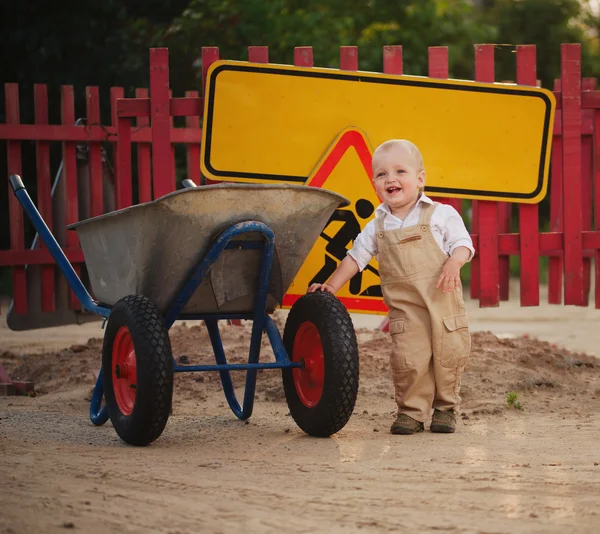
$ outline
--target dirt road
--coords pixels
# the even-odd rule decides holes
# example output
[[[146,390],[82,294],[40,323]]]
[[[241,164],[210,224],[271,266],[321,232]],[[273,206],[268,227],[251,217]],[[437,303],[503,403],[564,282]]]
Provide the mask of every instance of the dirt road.
[[[134,449],[119,442],[109,424],[93,428],[84,415],[86,406],[76,400],[84,391],[78,391],[67,410],[31,409],[20,402],[1,408],[0,470],[2,474],[0,533],[60,533],[70,526],[83,533],[130,532],[184,533],[201,532],[424,532],[501,533],[597,532],[600,521],[600,454],[597,450],[600,416],[590,414],[573,417],[552,414],[543,416],[510,412],[490,420],[464,421],[456,435],[423,434],[400,438],[387,434],[389,403],[377,406],[363,397],[356,415],[342,432],[330,439],[313,439],[300,433],[285,414],[285,406],[272,403],[259,403],[249,425],[233,419],[223,407],[205,405],[198,412],[193,405],[171,417],[166,435],[146,449]]]
[[[259,373],[255,409],[248,425],[236,419],[227,406],[217,377],[212,373],[176,375],[173,413],[163,435],[147,448],[133,448],[120,441],[110,423],[95,428],[88,419],[89,397],[99,366],[101,339],[74,339],[64,332],[47,337],[32,331],[14,347],[14,337],[0,335],[0,361],[13,376],[35,380],[37,397],[0,397],[0,534],[77,531],[89,533],[371,532],[542,533],[594,533],[600,522],[600,366],[597,359],[577,352],[581,345],[553,344],[522,336],[509,325],[518,325],[535,338],[537,326],[548,323],[539,309],[525,309],[534,320],[525,320],[500,308],[491,312],[511,320],[495,322],[496,333],[474,332],[473,352],[463,383],[463,400],[457,433],[448,436],[426,432],[406,437],[388,434],[395,407],[387,367],[388,335],[358,327],[362,377],[356,409],[347,427],[329,439],[314,439],[302,433],[288,414],[278,371]],[[204,328],[189,325],[172,329],[174,354],[188,354],[192,364],[214,361]],[[562,308],[563,334],[582,332],[577,338],[593,348],[598,329],[597,310]],[[231,362],[242,361],[247,352],[248,327],[222,327],[222,335]],[[521,410],[506,405],[508,392],[517,392]],[[241,396],[242,374],[235,379]],[[483,319],[471,313],[473,325]],[[271,357],[265,340],[264,359]],[[589,324],[580,317],[590,313]]]

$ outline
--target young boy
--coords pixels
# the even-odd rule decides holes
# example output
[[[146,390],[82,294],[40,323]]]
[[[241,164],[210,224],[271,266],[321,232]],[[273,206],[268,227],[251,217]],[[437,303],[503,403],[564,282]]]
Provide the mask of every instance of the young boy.
[[[392,434],[412,434],[423,431],[433,409],[430,430],[434,432],[454,433],[461,378],[471,347],[471,341],[462,293],[460,268],[473,257],[474,250],[471,238],[458,212],[450,206],[434,202],[423,193],[426,175],[420,150],[408,140],[392,139],[380,145],[373,154],[372,166],[375,189],[382,202],[375,211],[375,216],[355,239],[353,247],[326,283],[310,285],[308,292],[323,290],[334,293],[357,273],[365,268],[373,256],[377,255],[384,302],[389,310],[389,329],[392,339],[391,367],[398,410],[397,417],[391,428]]]

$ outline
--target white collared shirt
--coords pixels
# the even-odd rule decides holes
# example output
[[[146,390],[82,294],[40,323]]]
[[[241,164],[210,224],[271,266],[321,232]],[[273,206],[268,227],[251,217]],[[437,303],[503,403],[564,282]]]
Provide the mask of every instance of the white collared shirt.
[[[375,211],[375,218],[370,221],[359,235],[355,238],[353,246],[348,253],[357,263],[361,272],[367,266],[373,257],[378,255],[375,223],[376,219],[382,219],[384,231],[414,226],[418,223],[423,203],[433,204],[432,200],[423,193],[410,213],[404,220],[395,217],[385,203],[380,204]],[[475,252],[470,235],[460,214],[451,205],[439,204],[431,216],[430,224],[431,230],[436,242],[444,252],[450,256],[457,247],[463,246],[468,248],[471,252],[468,261],[472,259]]]

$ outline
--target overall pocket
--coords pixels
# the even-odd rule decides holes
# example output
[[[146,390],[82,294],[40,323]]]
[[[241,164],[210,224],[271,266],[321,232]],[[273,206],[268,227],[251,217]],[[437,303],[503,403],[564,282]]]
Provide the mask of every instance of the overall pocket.
[[[394,265],[401,277],[407,277],[423,271],[426,265],[425,237],[422,233],[391,237],[386,251],[390,260]]]
[[[440,362],[443,367],[455,367],[462,362],[465,362],[470,353],[471,347],[471,339],[466,314],[459,314],[450,316],[443,318],[444,327],[442,332],[441,355]]]
[[[392,319],[389,324],[389,330],[392,340],[391,366],[393,370],[401,370],[408,369],[412,366],[410,362],[410,354],[411,350],[408,336],[406,334],[406,323],[405,319]]]

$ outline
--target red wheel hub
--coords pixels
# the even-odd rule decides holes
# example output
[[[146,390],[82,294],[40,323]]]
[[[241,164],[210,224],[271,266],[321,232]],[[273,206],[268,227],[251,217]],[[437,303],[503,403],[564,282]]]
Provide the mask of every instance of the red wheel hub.
[[[136,397],[137,378],[136,369],[136,358],[132,339],[128,328],[124,326],[118,330],[113,343],[112,352],[112,369],[111,369],[113,388],[117,405],[120,411],[125,415],[129,415],[132,413]]]
[[[296,390],[300,399],[305,406],[311,408],[317,405],[322,395],[325,375],[323,350],[320,336],[317,328],[312,322],[306,321],[300,325],[296,334],[293,347],[292,361],[299,361],[304,360],[304,368],[293,368],[293,377]]]

